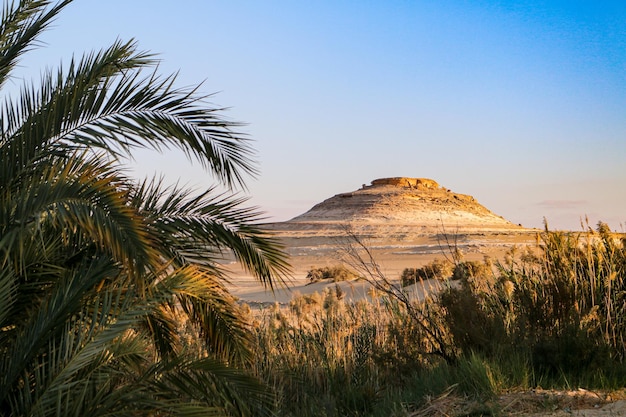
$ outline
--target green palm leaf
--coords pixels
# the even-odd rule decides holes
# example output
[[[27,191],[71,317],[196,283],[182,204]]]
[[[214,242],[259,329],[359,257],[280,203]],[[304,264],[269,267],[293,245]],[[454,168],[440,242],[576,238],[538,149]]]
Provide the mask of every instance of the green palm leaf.
[[[156,263],[157,254],[151,250],[152,245],[141,218],[127,203],[127,180],[117,175],[116,169],[109,163],[104,163],[96,158],[86,158],[81,154],[76,154],[68,159],[53,158],[42,168],[33,171],[36,175],[22,177],[8,185],[2,204],[4,213],[11,213],[3,216],[3,234],[0,240],[0,248],[4,248],[6,257],[17,247],[24,247],[24,239],[41,229],[44,222],[69,239],[69,235],[82,233],[101,250],[109,252],[117,260],[141,272],[147,264]]]
[[[74,314],[88,292],[105,277],[118,275],[118,268],[105,257],[92,262],[89,267],[67,272],[66,276],[60,277],[58,281],[47,297],[36,303],[36,308],[32,308],[27,321],[7,344],[6,353],[0,360],[0,404],[10,391],[9,387],[22,385],[22,374],[29,366],[42,348],[52,339],[62,334],[67,334],[65,324],[69,317]]]
[[[147,54],[137,52],[134,43],[117,43],[97,54],[86,55],[79,63],[72,62],[66,72],[62,68],[55,76],[50,72],[44,76],[39,92],[23,87],[21,94],[21,107],[5,104],[3,114],[6,126],[2,136],[8,139],[7,159],[21,163],[32,160],[42,145],[94,147],[104,149],[114,157],[138,147],[160,150],[172,146],[178,147],[206,167],[228,186],[244,186],[244,175],[256,175],[256,169],[251,159],[254,153],[247,140],[232,130],[240,124],[224,121],[218,114],[223,109],[207,108],[202,101],[208,97],[199,95],[194,90],[174,89],[175,76],[161,78],[152,73],[143,77],[143,70],[152,64]],[[12,139],[27,144],[26,148],[10,147]]]

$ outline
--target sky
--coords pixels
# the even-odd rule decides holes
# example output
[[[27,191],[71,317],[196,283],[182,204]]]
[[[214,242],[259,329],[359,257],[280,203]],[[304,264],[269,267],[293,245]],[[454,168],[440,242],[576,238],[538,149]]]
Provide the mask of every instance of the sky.
[[[39,77],[40,72],[87,52],[105,48],[117,39],[136,39],[140,49],[158,53],[162,75],[178,72],[178,86],[202,85],[200,91],[212,94],[211,105],[229,108],[223,114],[228,120],[246,123],[241,130],[252,139],[261,175],[247,180],[249,204],[260,207],[270,222],[288,220],[335,194],[353,191],[377,178],[402,176],[431,178],[457,193],[473,195],[482,205],[511,221],[529,227],[542,227],[545,218],[552,229],[581,230],[581,220],[606,222],[613,230],[626,231],[626,1],[508,1],[486,0],[344,1],[132,0],[76,0],[66,8],[42,38],[43,44],[24,58],[21,69],[24,79]],[[204,190],[215,183],[214,178],[173,150],[165,154],[137,153],[133,168],[139,177],[163,174],[168,180]]]

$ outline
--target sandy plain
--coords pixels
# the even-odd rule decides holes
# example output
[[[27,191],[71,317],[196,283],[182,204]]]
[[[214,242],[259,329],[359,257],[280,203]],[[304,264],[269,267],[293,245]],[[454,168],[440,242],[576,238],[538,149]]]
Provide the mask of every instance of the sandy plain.
[[[526,246],[535,247],[539,230],[528,230],[521,232],[481,232],[458,234],[434,234],[427,236],[418,236],[400,241],[383,237],[371,238],[363,238],[362,242],[372,254],[374,259],[389,280],[398,282],[403,269],[420,267],[436,259],[451,259],[454,248],[458,249],[465,260],[481,260],[488,258],[495,262],[502,260],[514,248],[519,252]],[[337,285],[331,282],[319,282],[311,284],[306,277],[308,271],[315,268],[342,265],[361,273],[346,257],[346,251],[353,242],[349,237],[338,235],[329,237],[325,233],[322,237],[313,235],[294,237],[283,236],[280,240],[284,243],[292,268],[292,272],[283,285],[279,285],[274,291],[267,290],[250,274],[243,270],[235,263],[225,265],[231,277],[229,288],[233,294],[243,301],[251,303],[288,303],[295,294],[308,294],[324,291],[324,288]],[[349,299],[360,299],[366,296],[369,286],[365,281],[345,281],[338,284]],[[427,288],[437,289],[438,285],[434,283],[426,283]]]

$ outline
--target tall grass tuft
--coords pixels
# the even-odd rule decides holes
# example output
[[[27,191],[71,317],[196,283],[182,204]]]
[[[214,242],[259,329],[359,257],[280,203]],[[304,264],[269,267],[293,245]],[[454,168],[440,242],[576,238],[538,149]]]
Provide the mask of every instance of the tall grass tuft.
[[[296,297],[287,308],[276,305],[256,314],[256,373],[264,378],[280,395],[280,407],[286,415],[300,415],[347,416],[373,415],[380,406],[404,384],[404,380],[428,364],[428,359],[420,350],[424,348],[420,333],[398,303],[382,295],[367,301],[348,303],[337,296],[337,291],[331,288],[320,294]]]
[[[558,379],[566,373],[572,380],[583,380],[599,372],[622,370],[626,351],[626,252],[623,239],[616,238],[604,224],[599,224],[596,230],[589,229],[583,233],[545,232],[541,234],[538,246],[518,254],[514,251],[497,265],[496,272],[478,277],[469,275],[461,279],[459,287],[448,289],[441,294],[440,302],[455,345],[464,353],[479,352],[490,357],[523,353],[527,356],[534,373]]]

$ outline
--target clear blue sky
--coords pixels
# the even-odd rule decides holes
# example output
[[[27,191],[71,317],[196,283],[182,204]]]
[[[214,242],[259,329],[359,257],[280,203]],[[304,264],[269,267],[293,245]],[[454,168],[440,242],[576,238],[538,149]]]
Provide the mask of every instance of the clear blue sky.
[[[219,93],[212,99],[217,105],[229,107],[228,118],[248,124],[243,130],[255,140],[261,176],[248,182],[252,205],[258,206],[274,220],[286,220],[307,210],[314,204],[337,193],[354,190],[376,178],[396,176],[427,177],[456,192],[473,195],[488,208],[510,220],[531,227],[540,227],[545,216],[552,227],[580,230],[580,219],[587,214],[593,224],[601,219],[619,231],[626,225],[626,1],[473,1],[451,0],[400,1],[331,1],[77,0],[66,9],[44,39],[47,45],[23,61],[25,75],[37,77],[42,66],[54,66],[76,54],[105,47],[118,38],[136,38],[141,48],[161,54],[163,74],[180,70],[179,85],[186,86],[204,82],[202,91]],[[144,176],[159,172],[199,188],[210,186],[214,180],[176,153],[162,156],[138,155],[139,173]]]

